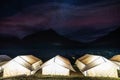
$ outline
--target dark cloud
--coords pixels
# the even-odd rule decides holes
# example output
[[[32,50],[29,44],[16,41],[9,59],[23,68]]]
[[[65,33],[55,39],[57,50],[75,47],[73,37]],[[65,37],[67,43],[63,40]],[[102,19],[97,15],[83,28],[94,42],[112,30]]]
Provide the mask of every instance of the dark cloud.
[[[88,5],[82,5],[84,6],[79,5],[75,5],[64,3],[59,3],[53,2],[36,5],[26,8],[14,15],[5,18],[0,21],[0,33],[2,33],[14,35],[20,37],[20,38],[37,31],[38,30],[43,30],[51,28],[53,29],[60,34],[74,40],[85,41],[91,41],[110,32],[112,28],[113,31],[118,25],[119,27],[120,23],[120,7],[119,3],[116,3],[116,1],[108,1],[106,0],[106,2],[96,3]]]
[[[116,27],[111,27],[99,29],[92,28],[88,27],[90,28],[83,28],[77,31],[70,33],[72,34],[65,35],[68,37],[73,40],[75,40],[85,42],[89,42],[97,39],[105,35],[109,34],[109,32],[113,31],[118,28]]]

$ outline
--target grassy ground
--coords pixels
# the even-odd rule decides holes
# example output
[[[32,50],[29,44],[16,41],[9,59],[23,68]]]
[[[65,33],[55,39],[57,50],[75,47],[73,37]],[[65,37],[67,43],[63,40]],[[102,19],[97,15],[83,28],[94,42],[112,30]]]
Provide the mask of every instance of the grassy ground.
[[[102,78],[104,77],[85,77],[71,76],[66,77],[68,76],[44,76],[38,77],[34,76],[30,76],[28,77],[20,77],[12,78],[0,79],[3,80],[120,80],[120,79],[116,78],[112,78],[106,77]]]
[[[74,73],[76,72],[71,72],[71,75],[69,76],[45,76],[41,75],[41,70],[39,70],[35,75],[29,76],[23,76],[8,78],[2,78],[1,76],[0,80],[120,80],[120,78],[116,78],[104,77],[87,77],[83,76],[80,72]]]
[[[41,71],[39,70],[35,75],[31,76],[23,76],[8,78],[1,78],[1,80],[120,80],[119,78],[115,78],[103,77],[87,77],[83,76],[80,72],[76,73],[75,72],[71,72],[71,75],[69,76],[45,76],[41,75]]]
[[[35,75],[31,76],[23,76],[8,78],[0,78],[2,80],[120,80],[120,78],[116,78],[104,77],[87,77],[83,76],[80,72],[77,73],[71,72],[71,75],[69,76],[45,76],[41,75],[41,71],[38,71]]]

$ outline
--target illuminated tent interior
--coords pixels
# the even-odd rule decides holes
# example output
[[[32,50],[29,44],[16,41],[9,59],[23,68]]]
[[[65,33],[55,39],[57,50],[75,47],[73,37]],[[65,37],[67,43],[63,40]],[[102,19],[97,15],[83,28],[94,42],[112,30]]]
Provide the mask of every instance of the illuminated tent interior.
[[[101,56],[95,55],[85,54],[87,55],[83,55],[85,56],[78,58],[80,59],[77,59],[75,64],[76,64],[80,71],[86,76],[101,77],[118,77],[118,71],[117,73],[118,66],[119,65],[117,65],[112,62]]]
[[[21,55],[23,56],[18,56],[13,59],[6,64],[4,66],[3,73],[3,77],[10,77],[15,76],[26,75],[28,75],[26,76],[31,75],[35,73],[37,69],[39,69],[42,63],[42,60],[39,59],[31,55]]]
[[[70,75],[70,71],[76,72],[75,71],[72,66],[69,60],[68,59],[63,57],[59,55],[56,56],[46,62],[41,66],[42,70],[42,75],[62,75],[66,76]]]

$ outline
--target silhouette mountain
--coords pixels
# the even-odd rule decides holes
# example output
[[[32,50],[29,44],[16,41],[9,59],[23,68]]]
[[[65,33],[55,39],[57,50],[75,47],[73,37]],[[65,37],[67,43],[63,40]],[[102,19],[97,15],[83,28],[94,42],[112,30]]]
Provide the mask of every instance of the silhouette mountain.
[[[98,39],[91,43],[90,42],[91,46],[96,47],[105,47],[116,48],[120,48],[120,27],[117,28],[117,29],[109,33],[109,34],[102,37]]]
[[[30,46],[35,45],[39,46],[41,44],[53,45],[58,46],[63,46],[72,47],[70,46],[77,48],[75,47],[82,48],[90,48],[94,47],[92,48],[100,47],[115,48],[120,48],[120,27],[117,28],[117,29],[109,33],[109,34],[102,37],[92,42],[88,43],[84,43],[72,40],[69,39],[56,33],[55,31],[51,29],[40,31],[37,32],[32,34],[25,37],[21,40],[18,38],[14,36],[8,35],[6,35],[0,34],[0,42],[1,46],[0,47],[4,47],[12,45],[22,46],[20,45],[24,46],[28,45],[27,48],[30,44]]]
[[[40,44],[38,43],[47,44],[61,45],[75,45],[73,46],[78,45],[83,44],[77,41],[71,40],[67,38],[56,33],[54,30],[50,29],[49,30],[39,31],[30,35],[27,36],[23,38],[24,43],[33,44]]]

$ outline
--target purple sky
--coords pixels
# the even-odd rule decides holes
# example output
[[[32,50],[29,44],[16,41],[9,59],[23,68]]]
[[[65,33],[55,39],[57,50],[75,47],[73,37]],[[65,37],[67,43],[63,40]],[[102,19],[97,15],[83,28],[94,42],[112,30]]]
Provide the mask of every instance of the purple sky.
[[[82,41],[85,42],[94,40],[109,33],[109,32],[114,30],[115,29],[119,26],[120,26],[120,3],[116,4],[115,1],[107,1],[105,2],[97,3],[86,5],[81,5],[83,6],[70,4],[64,3],[58,3],[52,2],[41,4],[33,5],[23,9],[23,10],[11,16],[6,17],[0,20],[0,33],[3,34],[8,34],[16,36],[20,38],[21,38],[39,30],[44,30],[52,28],[54,30],[59,34],[74,40]]]

